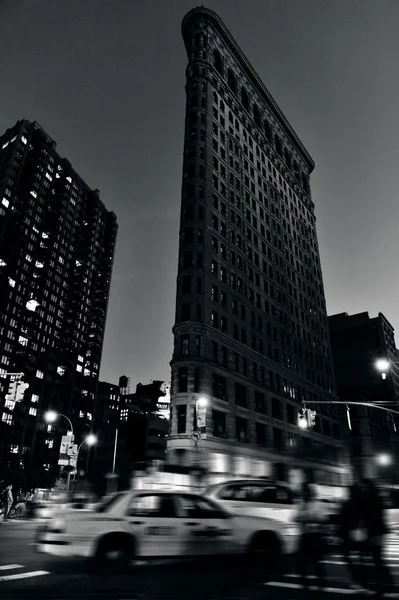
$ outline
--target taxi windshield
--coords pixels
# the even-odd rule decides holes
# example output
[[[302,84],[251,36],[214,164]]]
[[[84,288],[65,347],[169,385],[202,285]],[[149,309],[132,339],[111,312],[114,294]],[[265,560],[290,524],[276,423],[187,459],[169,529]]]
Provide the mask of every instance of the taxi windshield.
[[[106,496],[97,506],[96,508],[96,512],[102,513],[107,512],[127,493],[125,492],[119,492],[114,494]]]

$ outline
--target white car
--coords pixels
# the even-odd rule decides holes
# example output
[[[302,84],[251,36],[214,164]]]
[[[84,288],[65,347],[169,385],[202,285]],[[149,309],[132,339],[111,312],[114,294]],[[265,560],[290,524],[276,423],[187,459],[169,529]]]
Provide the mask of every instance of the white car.
[[[228,480],[210,486],[205,490],[204,495],[209,498],[217,500],[221,505],[235,514],[244,515],[251,515],[268,518],[285,523],[289,523],[294,521],[297,509],[293,492],[288,484],[265,480],[247,479],[240,480]]]
[[[93,511],[72,511],[60,513],[39,530],[37,540],[37,551],[57,556],[94,558],[98,567],[104,570],[125,568],[136,559],[147,559],[181,557],[185,558],[215,555],[250,555],[261,567],[278,567],[283,554],[293,552],[296,545],[296,533],[287,525],[284,530],[273,520],[236,516],[225,510],[217,502],[192,493],[149,490],[136,490],[117,493],[107,499]]]

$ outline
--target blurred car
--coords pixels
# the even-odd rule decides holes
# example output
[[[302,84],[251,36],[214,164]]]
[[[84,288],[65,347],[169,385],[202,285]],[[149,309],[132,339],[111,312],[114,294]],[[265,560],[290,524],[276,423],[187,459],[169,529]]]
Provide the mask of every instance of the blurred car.
[[[236,514],[243,515],[251,515],[269,518],[286,523],[293,522],[296,511],[296,506],[294,494],[288,484],[276,482],[271,480],[247,479],[240,480],[228,480],[209,486],[204,493],[205,496],[216,500],[222,504],[225,508]]]
[[[194,557],[220,555],[247,555],[254,563],[267,567],[279,567],[283,554],[293,552],[296,547],[296,531],[286,524],[284,528],[274,520],[249,516],[237,516],[226,510],[216,501],[194,493],[136,490],[114,494],[92,511],[67,511],[59,513],[38,533],[37,550],[42,553],[55,555],[94,558],[97,565],[102,569],[124,568],[135,559]]]

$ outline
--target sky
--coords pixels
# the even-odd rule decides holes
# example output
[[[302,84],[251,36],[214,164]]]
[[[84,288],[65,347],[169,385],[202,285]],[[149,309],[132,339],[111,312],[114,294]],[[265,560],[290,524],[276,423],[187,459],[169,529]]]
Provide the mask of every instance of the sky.
[[[173,343],[184,125],[186,53],[181,35],[181,20],[196,2],[179,0],[0,0],[0,132],[24,118],[37,121],[56,142],[59,155],[66,157],[88,185],[99,190],[106,207],[116,213],[119,226],[100,378],[115,383],[122,373],[131,377],[131,388],[154,379],[169,380]],[[368,311],[372,317],[382,311],[396,329],[399,343],[399,281],[397,270],[399,251],[399,80],[397,64],[399,53],[399,3],[395,0],[210,0],[204,5],[219,14],[317,164],[311,180],[328,314]]]

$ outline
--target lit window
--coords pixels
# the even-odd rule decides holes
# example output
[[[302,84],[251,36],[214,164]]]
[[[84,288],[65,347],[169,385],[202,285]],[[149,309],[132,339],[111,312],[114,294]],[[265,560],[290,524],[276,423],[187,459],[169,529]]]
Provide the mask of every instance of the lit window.
[[[35,394],[33,394],[31,398],[32,403],[37,403],[39,400],[39,396]]]
[[[6,207],[9,207],[9,200],[7,198],[3,198],[2,200],[2,204]]]
[[[78,361],[81,362],[83,362],[84,358],[83,360],[83,356],[79,355],[78,357]]]
[[[8,425],[12,425],[12,415],[8,413],[3,413],[2,416],[2,421]]]
[[[90,376],[90,371],[89,369],[85,369],[84,372],[84,376]]]
[[[31,190],[30,194],[34,197],[36,198],[37,196],[37,192],[35,190]]]
[[[14,280],[9,277],[8,276],[8,281],[10,286],[13,287],[15,287],[15,282],[16,284],[15,280]]]
[[[44,264],[38,261],[36,261],[35,266],[37,268],[43,268]]]
[[[53,448],[54,442],[54,440],[50,439],[46,439],[46,444],[49,448]]]
[[[52,178],[50,174],[46,172],[46,175],[45,175],[48,180],[52,181]]]
[[[37,233],[39,233],[39,231],[34,225],[33,227],[33,231]]]
[[[26,305],[26,308],[31,311],[35,311],[37,307],[39,304],[36,300],[32,299],[28,301]]]
[[[53,430],[53,426],[52,425],[48,425],[47,428],[47,432],[51,432]]]
[[[13,143],[17,138],[17,136],[14,136],[10,141],[10,143]]]
[[[79,417],[82,418],[84,418],[84,412],[82,411],[80,411]]]
[[[92,419],[92,414],[91,413],[87,413],[87,419],[91,421]]]
[[[66,374],[65,373],[65,368],[61,366],[58,366],[57,369],[57,374],[62,375]]]
[[[37,414],[37,409],[33,407],[30,407],[29,411],[29,415],[31,415],[36,416]]]
[[[76,368],[76,369],[78,372],[82,372],[83,369],[81,365],[77,365]]]
[[[43,232],[42,234],[42,238],[45,239],[47,239],[49,237],[47,233]]]
[[[11,453],[13,453],[17,454],[19,449],[19,446],[17,445],[11,445],[10,449]]]
[[[72,183],[72,181],[71,177],[67,176],[69,177],[66,178],[68,182]]]
[[[21,136],[21,139],[22,143],[27,144],[27,138],[25,136]]]
[[[28,342],[28,339],[22,336],[19,336],[18,342],[23,346],[27,346]]]
[[[62,264],[64,264],[64,259],[61,257],[59,257],[59,262]]]
[[[8,141],[4,143],[2,147],[2,149],[6,148],[9,144],[9,141]]]
[[[6,400],[5,404],[5,408],[7,408],[11,410],[14,410],[15,406],[15,401],[11,400]]]
[[[0,266],[5,266],[8,264],[2,259],[0,259]]]
[[[32,257],[30,255],[26,255],[26,257],[25,257],[28,262],[31,262],[32,261]]]
[[[36,376],[37,378],[42,379],[43,379],[44,375],[44,373],[42,371],[38,370],[37,369]]]

